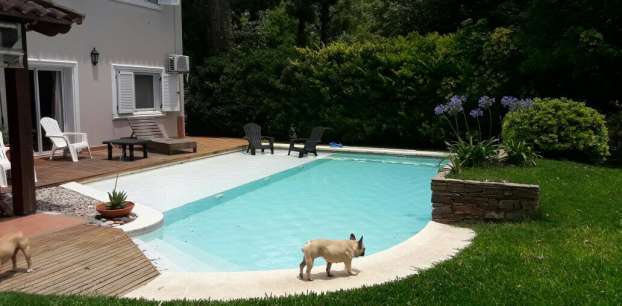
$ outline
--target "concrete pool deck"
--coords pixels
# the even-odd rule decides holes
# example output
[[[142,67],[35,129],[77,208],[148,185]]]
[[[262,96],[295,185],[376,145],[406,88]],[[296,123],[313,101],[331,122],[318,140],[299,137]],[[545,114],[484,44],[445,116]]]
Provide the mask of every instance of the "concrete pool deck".
[[[298,269],[244,272],[203,272],[199,273],[173,272],[165,272],[146,285],[127,294],[126,297],[159,300],[189,299],[194,300],[202,299],[225,300],[248,298],[259,298],[269,296],[281,296],[310,293],[310,292],[321,293],[381,284],[406,277],[432,267],[439,262],[449,259],[470,244],[476,233],[470,229],[451,226],[430,221],[424,229],[409,239],[387,250],[366,257],[356,258],[353,263],[353,271],[360,273],[355,276],[346,276],[341,263],[333,267],[334,278],[325,277],[325,266],[317,266],[312,269],[313,282],[298,280]]]

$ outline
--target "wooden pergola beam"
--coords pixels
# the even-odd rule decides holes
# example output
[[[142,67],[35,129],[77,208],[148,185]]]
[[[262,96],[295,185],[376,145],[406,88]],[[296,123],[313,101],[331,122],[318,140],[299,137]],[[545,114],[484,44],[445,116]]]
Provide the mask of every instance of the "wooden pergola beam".
[[[11,151],[11,181],[13,197],[13,211],[15,215],[27,215],[35,212],[36,208],[35,204],[36,200],[35,193],[33,148],[32,129],[32,116],[27,52],[26,31],[24,26],[22,26],[22,44],[24,52],[23,61],[23,68],[19,69],[5,69],[6,92],[8,120]]]

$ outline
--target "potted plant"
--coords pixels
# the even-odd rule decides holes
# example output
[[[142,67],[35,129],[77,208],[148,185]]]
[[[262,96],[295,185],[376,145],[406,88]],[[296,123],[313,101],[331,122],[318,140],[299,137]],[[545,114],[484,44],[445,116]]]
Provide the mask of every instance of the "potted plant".
[[[105,203],[100,203],[96,205],[96,209],[99,214],[103,217],[107,219],[119,218],[128,216],[131,212],[134,207],[134,203],[127,201],[127,193],[123,191],[117,191],[117,187],[118,175],[115,181],[115,185],[113,191],[108,193],[109,202]]]

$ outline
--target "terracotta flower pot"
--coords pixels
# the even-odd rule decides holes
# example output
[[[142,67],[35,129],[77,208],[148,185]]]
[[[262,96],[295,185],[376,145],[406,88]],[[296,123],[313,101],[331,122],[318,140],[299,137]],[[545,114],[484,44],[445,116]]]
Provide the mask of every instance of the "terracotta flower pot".
[[[107,208],[107,203],[100,203],[96,205],[96,209],[99,214],[103,217],[107,219],[119,218],[129,216],[132,211],[134,207],[134,203],[128,201],[124,203],[126,204],[124,208],[112,210]]]

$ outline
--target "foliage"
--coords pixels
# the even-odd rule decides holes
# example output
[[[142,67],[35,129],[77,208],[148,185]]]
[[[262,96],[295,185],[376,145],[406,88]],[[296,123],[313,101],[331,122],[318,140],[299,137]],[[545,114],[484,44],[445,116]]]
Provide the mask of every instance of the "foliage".
[[[523,141],[505,140],[501,146],[506,156],[505,155],[504,161],[509,164],[523,166],[536,166],[537,161],[540,157],[533,149],[533,148]]]
[[[115,180],[115,185],[113,191],[108,193],[109,202],[107,204],[106,202],[107,209],[114,210],[121,209],[125,207],[127,198],[127,193],[123,191],[117,191],[117,189],[118,175]]]
[[[505,118],[503,124],[503,141],[524,141],[545,156],[554,157],[566,157],[586,160],[601,160],[609,156],[608,139],[608,132],[604,117],[595,110],[580,103],[564,98],[559,99],[537,99],[533,107],[509,113]]]
[[[262,125],[265,132],[284,139],[290,126],[294,125],[299,133],[305,134],[312,126],[321,125],[333,127],[326,137],[346,143],[373,145],[423,147],[440,146],[444,141],[444,136],[431,110],[433,106],[443,100],[446,93],[440,90],[446,77],[459,74],[455,65],[448,61],[446,55],[452,46],[452,37],[435,35],[424,36],[414,35],[407,38],[382,39],[365,43],[334,43],[322,49],[259,48],[234,50],[227,55],[208,59],[191,78],[188,102],[188,127],[191,134],[202,135],[239,136],[243,122],[254,121]]]
[[[499,147],[498,140],[494,138],[481,140],[477,140],[470,136],[467,140],[460,139],[456,141],[447,143],[451,158],[450,160],[453,173],[459,173],[463,168],[470,167],[479,167],[492,165],[497,162],[498,149]]]

